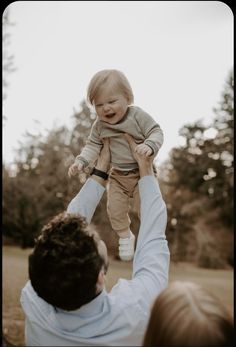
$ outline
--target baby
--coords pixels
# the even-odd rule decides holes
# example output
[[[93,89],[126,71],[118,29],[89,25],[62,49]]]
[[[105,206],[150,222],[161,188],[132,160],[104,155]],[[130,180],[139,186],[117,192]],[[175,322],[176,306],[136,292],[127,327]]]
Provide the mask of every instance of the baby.
[[[74,163],[70,167],[68,173],[70,177],[75,174],[82,171],[87,167],[93,165],[99,155],[102,145],[102,138],[110,137],[111,167],[107,192],[107,210],[110,222],[113,229],[119,237],[119,255],[122,260],[127,261],[132,260],[134,253],[135,237],[130,228],[129,208],[130,198],[133,198],[133,208],[139,213],[140,204],[138,186],[139,174],[138,165],[132,154],[128,143],[124,137],[123,133],[128,133],[133,136],[137,144],[136,151],[142,155],[149,156],[157,154],[163,142],[163,133],[158,124],[154,121],[152,117],[140,108],[133,105],[133,93],[130,85],[127,79],[123,73],[117,70],[100,70],[91,80],[87,92],[87,97],[88,101],[96,110],[97,118],[93,125],[87,142],[81,153],[77,156]]]

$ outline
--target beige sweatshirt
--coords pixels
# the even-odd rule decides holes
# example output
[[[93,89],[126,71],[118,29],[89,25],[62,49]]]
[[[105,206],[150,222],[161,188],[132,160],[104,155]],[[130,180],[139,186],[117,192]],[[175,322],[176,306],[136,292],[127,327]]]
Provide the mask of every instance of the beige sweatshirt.
[[[132,154],[129,145],[123,135],[124,133],[128,133],[134,137],[136,144],[143,143],[143,142],[152,148],[154,155],[156,155],[163,143],[163,133],[160,127],[150,115],[137,106],[130,106],[122,120],[118,123],[112,125],[98,119],[94,122],[88,139],[85,146],[80,154],[75,158],[75,163],[83,162],[85,168],[88,165],[92,166],[98,157],[102,146],[102,138],[110,137],[111,166],[120,170],[131,170],[139,167]]]

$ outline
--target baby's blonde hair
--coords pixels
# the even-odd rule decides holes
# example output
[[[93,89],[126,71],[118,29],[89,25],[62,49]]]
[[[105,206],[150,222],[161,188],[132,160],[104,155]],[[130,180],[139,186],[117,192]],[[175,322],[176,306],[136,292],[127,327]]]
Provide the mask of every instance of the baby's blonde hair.
[[[148,346],[169,347],[201,347],[210,346],[220,347],[233,345],[233,321],[231,316],[219,300],[207,291],[198,285],[188,282],[183,282],[175,281],[157,297],[153,305],[148,325],[144,339],[144,347]]]
[[[95,99],[98,95],[102,87],[107,84],[117,91],[121,93],[127,100],[129,104],[132,104],[134,100],[132,89],[128,80],[124,74],[121,71],[113,69],[107,69],[98,72],[93,76],[89,84],[87,91],[87,101],[92,105]]]

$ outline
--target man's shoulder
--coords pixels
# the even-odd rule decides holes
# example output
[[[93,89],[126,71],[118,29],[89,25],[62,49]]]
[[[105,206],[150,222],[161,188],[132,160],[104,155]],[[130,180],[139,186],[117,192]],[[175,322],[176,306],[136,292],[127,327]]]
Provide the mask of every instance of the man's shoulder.
[[[136,290],[132,283],[132,280],[120,279],[118,281],[113,287],[108,295],[110,302],[114,305],[118,304],[121,309],[122,310],[128,307],[134,308],[138,311],[143,309],[142,308],[140,302],[141,302],[140,291]]]
[[[21,292],[21,296],[35,296],[36,294],[36,293],[33,288],[30,280],[28,280],[25,285],[22,289]]]
[[[40,297],[38,295],[34,289],[32,285],[30,280],[28,280],[26,284],[22,289],[20,298],[21,304],[25,313],[30,314],[33,312],[37,312],[43,314],[47,314],[52,310],[53,306],[49,304],[44,300]],[[34,309],[37,308],[36,310]]]

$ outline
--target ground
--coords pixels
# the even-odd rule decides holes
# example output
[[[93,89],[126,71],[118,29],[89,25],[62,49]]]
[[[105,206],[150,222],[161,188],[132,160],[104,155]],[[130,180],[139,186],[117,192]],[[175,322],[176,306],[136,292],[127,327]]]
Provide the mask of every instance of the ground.
[[[4,246],[3,251],[3,332],[8,341],[18,346],[24,346],[24,316],[20,304],[20,292],[27,280],[27,259],[28,255],[31,251],[30,249],[24,250],[10,246]],[[199,268],[190,263],[171,263],[170,268],[170,282],[174,280],[186,280],[201,284],[212,292],[222,301],[233,315],[233,270],[229,269],[225,270],[212,270]],[[130,279],[132,271],[131,262],[125,263],[110,258],[110,264],[107,276],[107,283],[106,285],[108,292],[119,278],[123,278]]]

